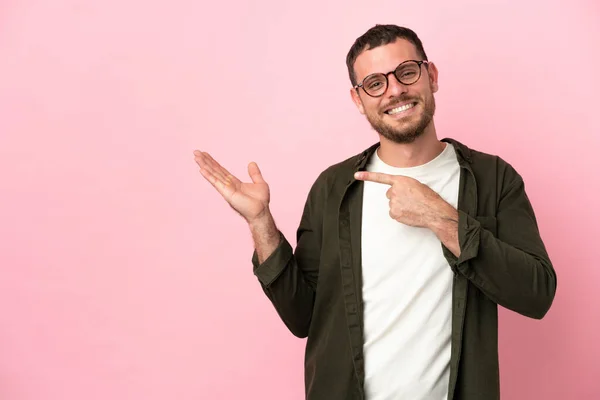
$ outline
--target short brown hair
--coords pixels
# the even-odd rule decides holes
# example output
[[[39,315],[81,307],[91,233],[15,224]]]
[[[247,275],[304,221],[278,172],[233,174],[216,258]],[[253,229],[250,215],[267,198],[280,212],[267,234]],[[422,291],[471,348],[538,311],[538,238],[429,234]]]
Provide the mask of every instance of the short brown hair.
[[[389,25],[377,24],[355,40],[347,55],[346,62],[350,79],[353,86],[357,85],[356,77],[354,69],[354,64],[358,56],[364,51],[392,43],[398,39],[404,39],[412,43],[416,48],[418,55],[424,60],[428,60],[421,41],[415,32],[408,28],[402,27],[395,25]]]

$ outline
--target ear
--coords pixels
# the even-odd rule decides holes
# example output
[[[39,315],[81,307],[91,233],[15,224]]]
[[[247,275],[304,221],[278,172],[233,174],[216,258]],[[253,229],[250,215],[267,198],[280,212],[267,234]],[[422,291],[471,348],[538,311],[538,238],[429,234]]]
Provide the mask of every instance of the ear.
[[[437,92],[439,88],[438,79],[438,70],[434,63],[429,62],[431,63],[428,63],[428,72],[430,84],[433,93]]]
[[[351,88],[350,91],[351,97],[356,106],[361,114],[365,115],[364,105],[363,107],[362,101],[358,92],[360,89]]]

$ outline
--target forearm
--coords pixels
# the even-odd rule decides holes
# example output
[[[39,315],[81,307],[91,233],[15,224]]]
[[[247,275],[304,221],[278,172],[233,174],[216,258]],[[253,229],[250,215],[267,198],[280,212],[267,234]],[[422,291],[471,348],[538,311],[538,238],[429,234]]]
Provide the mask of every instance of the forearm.
[[[250,224],[250,228],[255,244],[255,249],[252,261],[254,266],[254,273],[260,281],[263,290],[274,306],[282,320],[291,332],[298,337],[306,337],[309,329],[314,301],[319,262],[318,258],[320,251],[314,232],[307,227],[307,217],[304,217],[298,232],[297,246],[294,252],[290,244],[276,226],[272,217],[269,212],[265,217]]]
[[[323,196],[322,192],[327,186],[318,180],[312,187],[305,205],[296,235],[296,246],[293,250],[290,243],[277,228],[270,213],[264,218],[250,225],[255,244],[255,249],[252,259],[255,274],[259,281],[263,290],[274,306],[282,320],[294,335],[300,337],[306,337],[310,328],[319,272],[322,240],[321,233],[323,207],[322,202]]]
[[[490,231],[480,226],[474,228],[469,234],[464,237],[464,251],[475,256],[466,260],[457,259],[456,269],[474,284],[493,301],[502,306],[526,316],[539,319],[545,315],[553,302],[556,289],[556,275],[548,256],[542,248],[522,250],[497,238]],[[473,219],[470,224],[478,224]],[[472,218],[465,215],[465,219]]]
[[[530,317],[537,318],[543,317],[551,305],[556,287],[556,277],[547,255],[542,246],[527,252],[497,238],[489,231],[483,228],[477,220],[462,213],[463,222],[459,225],[459,212],[446,202],[441,202],[435,206],[436,212],[431,219],[429,227],[437,236],[443,245],[452,255],[452,265],[492,300],[502,306]],[[541,243],[541,240],[534,240],[533,243]]]
[[[258,258],[258,262],[262,264],[277,248],[281,242],[281,235],[269,210],[267,209],[263,216],[254,221],[249,221],[249,226]]]
[[[295,254],[288,241],[278,232],[281,242],[263,262],[259,262],[259,257],[257,249],[254,253],[252,260],[254,267],[254,273],[261,284],[263,290],[274,306],[282,320],[291,332],[298,337],[307,337],[314,302],[316,278],[307,268],[318,266],[318,261],[307,260],[303,257]],[[302,238],[300,242],[300,254],[304,251],[301,246],[306,246],[306,239]],[[308,261],[310,265],[305,265],[303,270],[301,265]]]
[[[458,235],[458,211],[448,203],[441,199],[440,199],[437,204],[433,207],[434,211],[429,219],[428,226],[436,235],[443,245],[454,254],[457,258],[460,257],[461,252]]]
[[[462,212],[458,213],[459,221],[456,231],[457,237],[444,244],[444,253],[452,268],[463,275],[493,301],[506,308],[532,318],[542,318],[551,306],[556,288],[556,275],[539,237],[530,236],[528,240],[521,245],[508,243],[498,238],[489,230],[485,229],[477,219]],[[442,235],[452,236],[454,231],[442,230]],[[453,246],[457,246],[461,249],[458,254],[454,251]],[[452,224],[447,222],[448,227]]]

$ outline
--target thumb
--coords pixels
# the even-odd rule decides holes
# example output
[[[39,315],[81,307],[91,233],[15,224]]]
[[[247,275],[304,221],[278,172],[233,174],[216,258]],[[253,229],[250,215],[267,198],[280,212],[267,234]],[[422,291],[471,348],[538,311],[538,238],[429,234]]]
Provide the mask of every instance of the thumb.
[[[248,166],[248,171],[250,178],[251,178],[253,183],[266,183],[262,176],[261,172],[258,166],[255,162],[251,162]]]

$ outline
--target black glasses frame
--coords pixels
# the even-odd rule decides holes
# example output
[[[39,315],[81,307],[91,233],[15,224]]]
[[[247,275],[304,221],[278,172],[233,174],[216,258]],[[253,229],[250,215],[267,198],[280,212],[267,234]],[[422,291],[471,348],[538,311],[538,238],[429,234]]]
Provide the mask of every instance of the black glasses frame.
[[[426,66],[430,63],[425,60],[406,60],[398,65],[394,70],[387,73],[377,73],[371,74],[364,78],[360,84],[354,86],[354,89],[358,90],[360,87],[368,95],[372,97],[380,97],[384,95],[387,90],[389,83],[388,76],[393,73],[397,80],[402,84],[408,86],[412,85],[418,82],[422,74],[421,65],[425,64]],[[380,76],[383,75],[385,79],[386,83],[385,89],[383,91],[380,95],[373,95],[367,92],[364,87],[364,82],[368,79],[374,76]],[[396,74],[401,68],[405,64],[410,62],[418,64],[419,70],[419,74],[417,78],[413,81],[409,83],[403,82]]]

